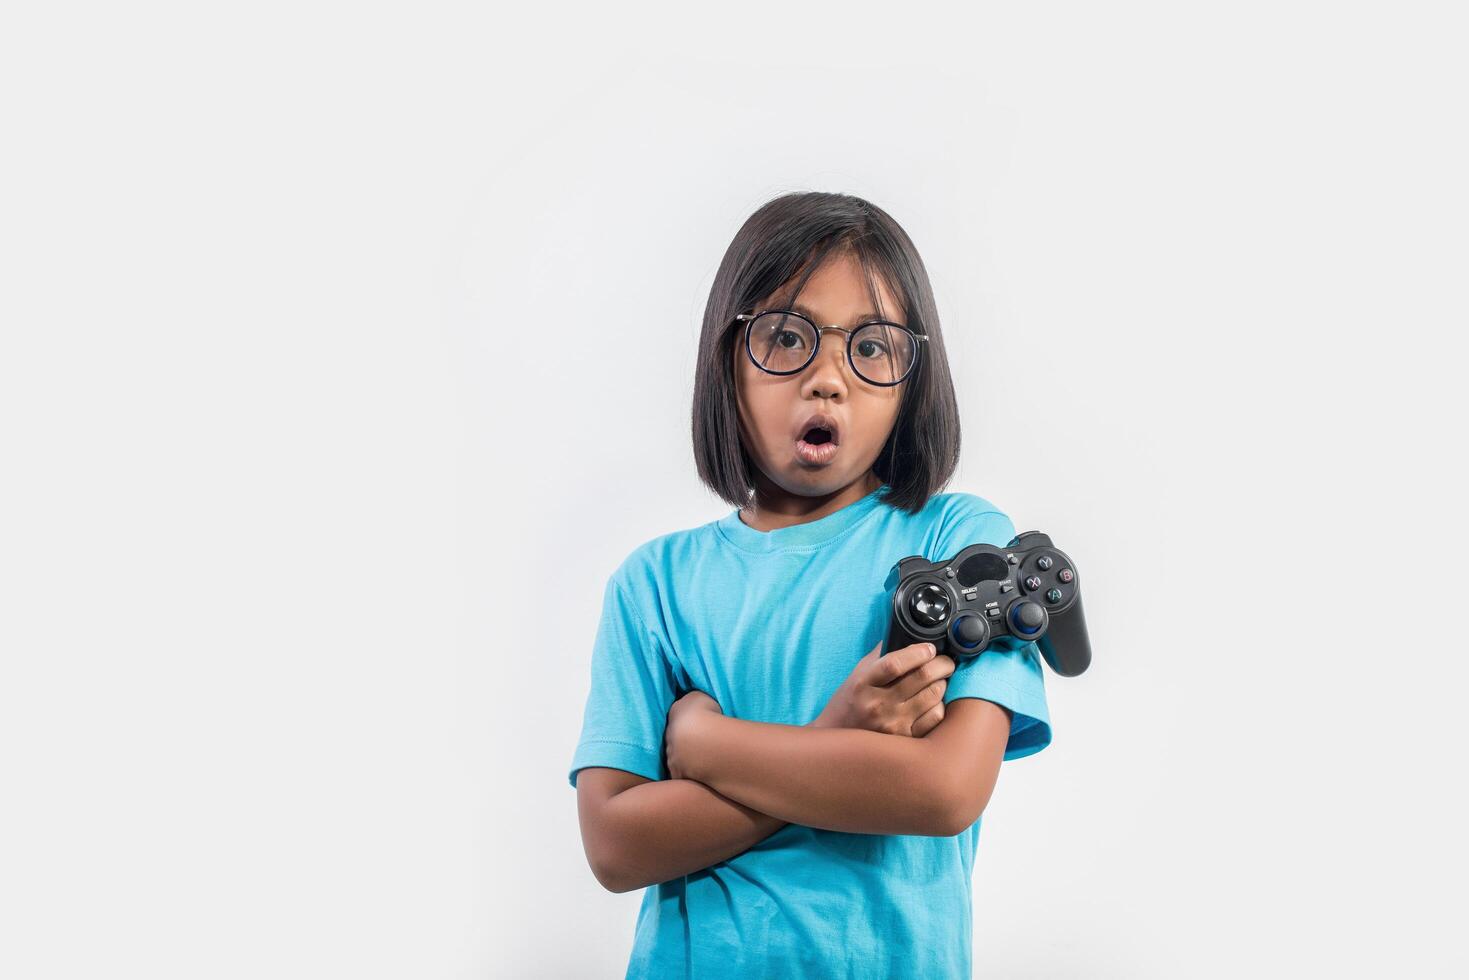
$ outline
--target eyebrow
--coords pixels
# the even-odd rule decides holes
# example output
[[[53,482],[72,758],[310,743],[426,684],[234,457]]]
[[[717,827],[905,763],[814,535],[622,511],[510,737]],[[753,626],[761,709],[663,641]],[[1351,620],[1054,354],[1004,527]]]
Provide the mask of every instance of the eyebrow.
[[[790,303],[786,308],[806,316],[815,323],[819,323],[820,319],[812,310],[799,303]],[[856,319],[857,324],[875,320],[880,320],[888,322],[896,322],[889,318],[876,313],[868,313],[860,314]]]

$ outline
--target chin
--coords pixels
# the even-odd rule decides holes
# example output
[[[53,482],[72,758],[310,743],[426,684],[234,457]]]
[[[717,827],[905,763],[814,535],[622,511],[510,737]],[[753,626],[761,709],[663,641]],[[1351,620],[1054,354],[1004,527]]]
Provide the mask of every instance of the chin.
[[[798,468],[779,484],[788,492],[804,496],[816,497],[834,495],[860,478],[856,475],[837,474],[827,468],[809,469]]]

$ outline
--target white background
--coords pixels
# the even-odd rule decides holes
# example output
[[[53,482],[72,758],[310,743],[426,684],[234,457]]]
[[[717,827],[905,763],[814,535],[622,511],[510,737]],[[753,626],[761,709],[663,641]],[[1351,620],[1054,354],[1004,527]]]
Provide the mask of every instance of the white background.
[[[1082,678],[1046,677],[1056,740],[1044,753],[1005,766],[985,823],[975,874],[975,973],[998,978],[1464,975],[1465,848],[1463,397],[1469,214],[1463,33],[1450,4],[1160,3],[968,6],[764,4],[571,7],[318,4],[7,6],[0,20],[0,792],[0,973],[10,977],[621,977],[640,895],[602,891],[585,865],[567,768],[579,729],[605,576],[640,542],[729,512],[695,479],[688,428],[698,323],[722,250],[750,211],[789,189],[855,192],[889,210],[919,244],[937,295],[963,411],[965,459],[953,482],[1056,537],[1083,568],[1095,664]]]

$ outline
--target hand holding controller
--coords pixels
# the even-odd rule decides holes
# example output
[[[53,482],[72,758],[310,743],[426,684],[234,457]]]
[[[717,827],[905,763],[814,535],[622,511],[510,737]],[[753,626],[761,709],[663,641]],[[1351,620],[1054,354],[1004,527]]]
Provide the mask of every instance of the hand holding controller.
[[[979,655],[995,641],[1009,637],[1023,643],[1035,641],[1053,671],[1062,676],[1075,676],[1085,671],[1092,660],[1074,563],[1041,532],[1029,531],[1016,536],[1004,549],[988,544],[972,544],[945,562],[930,562],[919,556],[905,557],[894,566],[900,578],[894,593],[892,617],[884,652],[918,643],[931,641],[940,652],[955,659]]]

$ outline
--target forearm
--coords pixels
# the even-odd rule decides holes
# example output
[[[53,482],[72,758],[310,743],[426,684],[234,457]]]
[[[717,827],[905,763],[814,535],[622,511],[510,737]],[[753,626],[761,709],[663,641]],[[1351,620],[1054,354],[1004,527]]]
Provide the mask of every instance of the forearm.
[[[736,856],[785,826],[787,822],[731,800],[703,783],[687,778],[644,782],[616,794],[604,804],[600,817],[605,852],[611,856],[602,877],[611,891],[624,892],[683,876]]]
[[[711,712],[690,733],[688,776],[755,810],[792,823],[850,833],[950,835],[954,809],[930,744],[923,739],[850,728],[823,728],[755,722]]]

